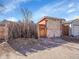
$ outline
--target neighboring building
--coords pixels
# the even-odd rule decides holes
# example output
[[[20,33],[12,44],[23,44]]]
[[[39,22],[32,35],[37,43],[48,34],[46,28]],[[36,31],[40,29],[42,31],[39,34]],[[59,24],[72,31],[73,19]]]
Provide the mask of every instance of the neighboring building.
[[[71,24],[71,35],[74,36],[78,36],[79,34],[79,19],[76,19],[72,21]]]
[[[47,38],[56,37],[61,37],[63,35],[69,35],[67,34],[62,33],[67,31],[64,31],[63,27],[64,29],[65,27],[64,25],[65,19],[63,19],[51,17],[45,16],[47,17],[42,18],[37,24],[38,33],[38,37],[49,37]],[[68,27],[66,27],[66,28],[67,28]]]
[[[0,39],[7,40],[8,40],[10,36],[12,33],[11,34],[12,24],[13,24],[15,23],[10,21],[4,20],[0,22]],[[11,26],[11,30],[10,28]]]
[[[7,24],[6,24],[2,22],[0,22],[0,39],[7,39],[8,35],[8,29]]]

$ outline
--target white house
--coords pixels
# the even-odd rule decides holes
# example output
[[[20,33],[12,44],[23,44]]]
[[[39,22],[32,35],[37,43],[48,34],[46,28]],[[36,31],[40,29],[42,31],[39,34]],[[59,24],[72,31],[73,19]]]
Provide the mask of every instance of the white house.
[[[79,19],[76,19],[72,21],[71,24],[71,35],[74,36],[78,36],[79,34]]]

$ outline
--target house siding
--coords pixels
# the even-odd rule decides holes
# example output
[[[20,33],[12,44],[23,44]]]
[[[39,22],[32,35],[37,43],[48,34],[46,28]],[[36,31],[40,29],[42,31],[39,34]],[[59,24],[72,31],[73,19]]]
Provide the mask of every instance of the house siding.
[[[75,36],[79,35],[79,20],[74,20],[71,24],[71,35]]]

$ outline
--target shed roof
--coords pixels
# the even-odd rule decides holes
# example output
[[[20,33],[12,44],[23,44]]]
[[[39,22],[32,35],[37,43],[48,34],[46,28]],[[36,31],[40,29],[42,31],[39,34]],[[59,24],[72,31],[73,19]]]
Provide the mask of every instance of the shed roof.
[[[48,16],[44,16],[44,18],[43,16],[39,22],[38,20],[38,23],[42,21],[47,19],[52,20],[64,20],[64,21],[66,20],[62,18],[52,17]]]
[[[79,21],[79,19],[75,19],[70,22],[72,23],[74,22],[77,21],[75,22]]]

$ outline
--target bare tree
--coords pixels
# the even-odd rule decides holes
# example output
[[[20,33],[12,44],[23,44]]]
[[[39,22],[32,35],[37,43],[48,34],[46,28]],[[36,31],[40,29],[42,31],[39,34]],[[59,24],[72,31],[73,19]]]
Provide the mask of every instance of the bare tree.
[[[37,36],[36,35],[36,31],[37,33],[36,28],[36,24],[30,19],[32,19],[32,15],[31,11],[27,10],[29,9],[23,9],[22,7],[21,12],[22,14],[24,19],[22,21],[16,22],[8,21],[7,28],[8,26],[8,37],[9,39],[22,38],[29,38]]]
[[[32,18],[32,12],[27,9],[21,8],[21,11],[23,15],[24,19],[23,20],[24,25],[23,29],[25,33],[26,31],[26,25],[27,27],[27,36],[29,39],[30,35],[30,26],[29,25]],[[25,35],[24,36],[25,38]]]

